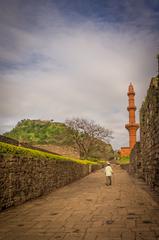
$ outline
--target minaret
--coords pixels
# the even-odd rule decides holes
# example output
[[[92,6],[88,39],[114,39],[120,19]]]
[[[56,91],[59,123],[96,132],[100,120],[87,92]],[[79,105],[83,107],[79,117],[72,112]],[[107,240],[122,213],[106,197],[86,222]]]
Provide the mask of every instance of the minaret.
[[[136,142],[136,132],[139,127],[139,124],[136,123],[135,118],[135,113],[136,109],[134,97],[135,95],[134,87],[133,86],[131,82],[128,89],[128,91],[127,96],[128,94],[128,100],[129,104],[127,109],[129,113],[129,123],[125,125],[125,127],[129,132],[129,144],[130,150],[133,148]]]

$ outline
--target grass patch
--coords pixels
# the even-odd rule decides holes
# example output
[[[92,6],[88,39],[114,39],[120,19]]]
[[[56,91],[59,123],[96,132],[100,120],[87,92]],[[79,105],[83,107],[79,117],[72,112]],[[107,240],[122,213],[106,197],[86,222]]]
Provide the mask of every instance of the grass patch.
[[[128,156],[122,156],[124,157],[120,157],[119,161],[118,159],[117,162],[118,164],[123,165],[131,163],[130,162],[130,157]]]
[[[89,161],[100,164],[104,164],[108,161],[106,160],[104,160],[96,158],[88,158]]]
[[[53,154],[44,152],[37,150],[30,149],[22,147],[20,147],[5,143],[1,142],[0,143],[0,155],[5,155],[6,157],[15,156],[37,159],[43,159],[67,161],[75,162],[79,164],[87,164],[96,165],[99,164],[92,161],[88,160],[83,160],[66,157],[60,156]]]

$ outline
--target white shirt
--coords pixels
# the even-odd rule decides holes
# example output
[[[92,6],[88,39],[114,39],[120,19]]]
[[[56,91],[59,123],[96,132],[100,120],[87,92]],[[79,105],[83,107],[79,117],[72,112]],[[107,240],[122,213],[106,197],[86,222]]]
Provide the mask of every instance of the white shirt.
[[[111,167],[112,166],[106,166],[105,168],[105,172],[106,176],[112,176],[113,171]]]

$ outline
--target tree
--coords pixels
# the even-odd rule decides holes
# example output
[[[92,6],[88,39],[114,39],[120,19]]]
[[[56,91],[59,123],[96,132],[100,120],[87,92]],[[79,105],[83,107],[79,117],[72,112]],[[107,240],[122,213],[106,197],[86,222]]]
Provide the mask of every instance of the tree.
[[[110,138],[112,138],[112,131],[109,130],[103,127],[91,120],[90,121],[86,119],[80,118],[72,118],[74,119],[66,120],[66,124],[71,132],[76,146],[78,149],[80,154],[80,158],[85,159],[88,157],[89,153],[93,145],[100,141],[102,141],[106,143],[108,143]]]

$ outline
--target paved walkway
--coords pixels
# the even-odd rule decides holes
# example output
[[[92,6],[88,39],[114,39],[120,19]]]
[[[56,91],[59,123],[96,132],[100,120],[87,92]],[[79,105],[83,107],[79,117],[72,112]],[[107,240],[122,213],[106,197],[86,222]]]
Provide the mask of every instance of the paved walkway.
[[[125,171],[120,169],[120,167],[116,166],[114,168],[115,172],[113,182],[113,186],[108,187],[104,186],[105,178],[102,170],[92,174],[76,182],[58,190],[46,196],[26,203],[20,206],[5,211],[0,214],[0,240],[58,240],[56,239],[73,240],[153,240],[159,239],[159,206],[146,191],[141,188],[141,185],[136,183]]]

